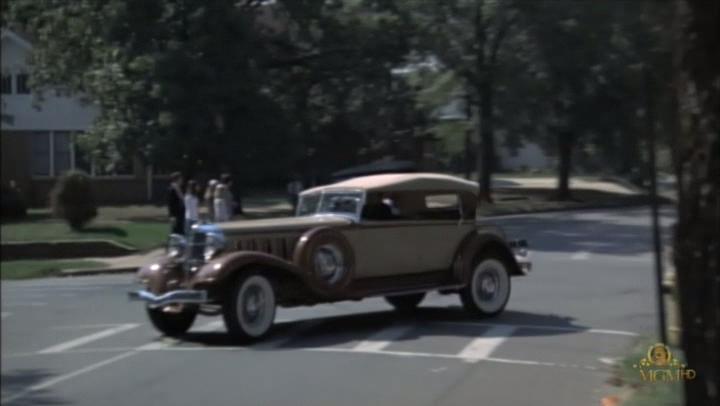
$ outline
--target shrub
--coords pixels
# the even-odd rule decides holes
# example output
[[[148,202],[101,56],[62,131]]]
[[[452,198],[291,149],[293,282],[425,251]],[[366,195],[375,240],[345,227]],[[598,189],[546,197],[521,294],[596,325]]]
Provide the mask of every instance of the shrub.
[[[53,212],[55,216],[65,219],[69,226],[75,230],[80,230],[97,215],[97,206],[92,191],[91,179],[87,174],[81,171],[70,171],[61,177],[51,191],[50,199]]]
[[[0,213],[3,220],[8,219],[16,219],[24,217],[27,212],[26,204],[21,192],[17,187],[11,184],[10,186],[2,185],[0,192]]]

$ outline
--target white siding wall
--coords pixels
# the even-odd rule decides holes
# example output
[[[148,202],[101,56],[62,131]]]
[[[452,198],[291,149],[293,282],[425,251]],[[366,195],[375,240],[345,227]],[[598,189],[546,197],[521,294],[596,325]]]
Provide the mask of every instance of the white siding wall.
[[[553,159],[546,154],[537,144],[531,143],[526,143],[521,147],[517,149],[517,154],[513,154],[508,148],[500,148],[499,154],[500,156],[502,168],[505,170],[509,170],[513,171],[525,169],[548,169],[553,167]]]
[[[26,59],[29,51],[9,37],[2,37],[2,74],[13,74],[13,94],[2,94],[2,114],[12,116],[12,123],[2,122],[2,130],[71,131],[81,131],[87,129],[99,112],[96,107],[81,104],[77,98],[59,97],[52,91],[48,91],[44,96],[44,100],[36,106],[33,103],[33,94],[16,94],[17,82],[17,73],[28,73]]]

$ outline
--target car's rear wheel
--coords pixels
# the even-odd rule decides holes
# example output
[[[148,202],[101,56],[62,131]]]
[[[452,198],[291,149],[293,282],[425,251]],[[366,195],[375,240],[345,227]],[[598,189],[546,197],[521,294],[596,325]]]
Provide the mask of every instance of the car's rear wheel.
[[[194,322],[198,313],[198,306],[185,305],[179,308],[175,306],[155,307],[157,308],[147,307],[147,313],[151,322],[156,329],[167,336],[173,337],[185,334],[190,328]]]
[[[465,287],[460,290],[460,295],[461,301],[466,310],[475,315],[482,317],[491,317],[500,314],[504,309],[510,297],[511,287],[509,268],[507,262],[500,256],[492,253],[487,255],[482,256],[472,271],[469,282]]]
[[[385,297],[385,300],[394,307],[397,311],[402,312],[410,312],[416,309],[425,296],[424,291],[419,293],[407,294],[404,295],[390,296]]]
[[[235,339],[243,342],[258,340],[268,333],[273,324],[276,310],[276,296],[272,282],[265,275],[255,272],[251,272],[240,276],[229,291],[223,306],[223,318],[229,334]]]

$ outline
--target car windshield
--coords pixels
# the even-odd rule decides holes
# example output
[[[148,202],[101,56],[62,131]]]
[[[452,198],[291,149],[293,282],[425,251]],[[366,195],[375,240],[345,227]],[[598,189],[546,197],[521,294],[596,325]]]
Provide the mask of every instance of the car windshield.
[[[298,207],[297,216],[325,213],[352,214],[357,214],[361,204],[362,192],[325,192],[321,193],[308,195],[301,197]]]

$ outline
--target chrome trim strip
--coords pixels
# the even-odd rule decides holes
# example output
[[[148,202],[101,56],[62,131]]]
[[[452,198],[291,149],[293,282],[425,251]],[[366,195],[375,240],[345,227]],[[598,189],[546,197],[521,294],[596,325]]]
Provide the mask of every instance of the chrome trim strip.
[[[161,295],[156,295],[146,290],[138,290],[134,291],[128,292],[128,299],[132,301],[143,301],[149,304],[158,306],[170,304],[191,303],[208,303],[207,292],[203,290],[178,290],[167,292]]]

